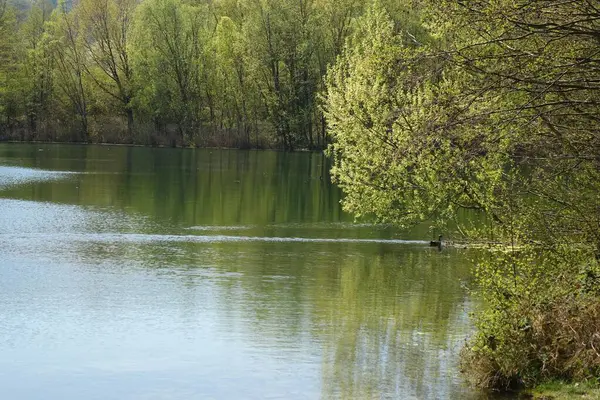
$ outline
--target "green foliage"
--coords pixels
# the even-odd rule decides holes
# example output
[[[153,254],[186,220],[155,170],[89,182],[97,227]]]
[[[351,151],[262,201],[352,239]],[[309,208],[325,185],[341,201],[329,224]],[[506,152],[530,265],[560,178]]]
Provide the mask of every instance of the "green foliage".
[[[291,150],[303,144],[313,148],[315,139],[313,132],[317,119],[315,103],[317,84],[321,77],[316,58],[317,54],[313,47],[312,42],[319,43],[323,40],[318,25],[317,10],[312,2],[292,2],[280,0],[248,2],[247,9],[250,16],[243,24],[244,33],[249,39],[250,51],[249,67],[255,77],[264,107],[263,112],[274,128],[276,138],[282,147]]]
[[[405,225],[435,219],[442,223],[455,215],[457,208],[485,209],[490,206],[492,194],[503,185],[500,176],[509,160],[504,155],[505,143],[493,135],[486,135],[483,125],[469,126],[457,120],[459,115],[465,119],[494,105],[494,98],[466,110],[464,99],[459,96],[463,83],[469,77],[449,66],[443,56],[434,52],[430,45],[415,42],[400,29],[396,28],[393,20],[381,6],[375,4],[360,21],[355,34],[336,64],[330,71],[327,78],[328,85],[326,114],[334,142],[329,149],[335,161],[333,176],[347,193],[345,208],[357,214],[374,214],[382,221]]]
[[[85,49],[80,20],[67,10],[67,3],[61,2],[53,12],[48,26],[49,34],[48,48],[56,66],[53,71],[56,95],[64,108],[64,120],[69,120],[79,126],[75,129],[80,131],[81,140],[87,141],[89,137],[89,125],[88,114],[89,110],[90,84],[85,72]]]
[[[478,315],[478,332],[465,351],[465,364],[474,381],[485,387],[504,387],[517,384],[532,385],[551,378],[582,379],[599,374],[598,333],[600,298],[596,288],[600,255],[600,161],[600,136],[597,125],[599,72],[594,66],[597,50],[596,8],[589,2],[508,0],[488,3],[430,2],[422,15],[428,15],[419,30],[410,27],[415,20],[395,21],[378,2],[358,21],[357,29],[328,75],[325,108],[333,143],[329,149],[334,161],[334,177],[346,193],[344,207],[355,214],[373,214],[380,220],[408,226],[429,219],[444,227],[463,210],[477,211],[485,222],[477,227],[457,226],[468,239],[489,243],[489,256],[477,261],[477,275],[487,308]]]
[[[252,120],[251,110],[260,110],[261,104],[256,83],[251,77],[251,72],[249,64],[249,42],[243,34],[243,27],[228,16],[222,16],[217,25],[213,45],[216,57],[218,89],[216,93],[217,102],[220,106],[222,124],[229,129],[236,129],[239,143],[245,146],[250,146],[251,142]]]
[[[11,95],[13,93],[11,80],[15,67],[16,50],[15,35],[10,34],[16,29],[16,17],[14,9],[8,5],[7,0],[2,0],[0,3],[0,114],[4,116],[7,120],[15,114],[14,105],[14,100]]]
[[[194,132],[200,119],[203,106],[208,102],[204,97],[206,83],[201,80],[207,65],[204,47],[207,40],[200,35],[209,29],[203,26],[204,21],[210,20],[206,8],[188,5],[176,0],[158,0],[143,2],[137,10],[135,33],[134,56],[133,62],[139,89],[138,106],[153,117],[159,124],[168,121],[180,121],[179,126],[181,139],[185,144],[191,139],[190,135]]]
[[[479,260],[477,276],[486,305],[486,310],[478,315],[477,324],[478,331],[464,350],[462,364],[469,380],[477,386],[499,388],[531,387],[541,382],[556,379],[571,381],[584,381],[597,376],[600,371],[599,337],[600,323],[599,280],[600,268],[589,265],[589,253],[576,249],[564,249],[559,253],[542,253],[534,247],[525,247],[517,253],[497,253],[486,260]]]
[[[53,61],[49,51],[48,44],[47,22],[51,14],[50,4],[43,0],[34,3],[22,28],[22,33],[25,40],[25,58],[22,66],[24,75],[28,78],[22,81],[28,125],[31,131],[36,132],[40,131],[47,135],[47,128],[45,124],[49,111],[53,93],[52,86],[53,86],[52,77]]]
[[[89,62],[84,64],[87,74],[93,81],[98,89],[117,102],[115,109],[127,117],[127,135],[131,137],[133,133],[134,117],[132,103],[134,96],[133,72],[130,57],[130,34],[136,2],[132,0],[82,0],[76,9],[77,17],[81,19],[83,31],[84,47],[89,57]]]
[[[353,28],[353,20],[362,13],[363,3],[356,0],[345,0],[341,3],[324,0],[293,2],[277,0],[220,0],[214,1],[152,0],[141,2],[130,0],[84,0],[77,2],[59,2],[56,9],[42,0],[17,12],[8,7],[6,0],[0,0],[0,9],[0,116],[2,135],[20,139],[36,139],[133,142],[151,144],[259,147],[274,146],[291,150],[297,148],[324,148],[326,123],[317,104],[317,93],[323,89],[323,79],[327,66],[333,62]]]
[[[600,398],[600,389],[597,382],[592,381],[580,382],[571,384],[560,381],[552,381],[539,386],[530,391],[531,396],[535,399],[546,399],[550,398],[556,400],[574,399],[578,398],[583,399],[596,399]]]

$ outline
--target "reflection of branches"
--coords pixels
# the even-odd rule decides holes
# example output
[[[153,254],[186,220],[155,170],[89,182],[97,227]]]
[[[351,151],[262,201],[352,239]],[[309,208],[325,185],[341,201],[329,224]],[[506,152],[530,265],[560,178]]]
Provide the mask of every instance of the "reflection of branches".
[[[329,312],[320,314],[335,317],[327,320],[328,330],[319,334],[327,338],[323,367],[324,399],[336,394],[342,398],[369,398],[393,395],[404,397],[415,395],[420,398],[443,398],[438,391],[443,388],[448,389],[450,378],[445,370],[446,366],[436,356],[441,352],[453,353],[452,330],[463,328],[462,313],[464,290],[456,276],[458,270],[445,264],[444,270],[451,275],[440,274],[438,260],[425,257],[425,253],[404,253],[391,256],[369,258],[357,264],[356,257],[349,257],[340,271],[340,289],[329,293],[335,299],[319,303],[339,305]],[[446,354],[451,361],[457,354]],[[399,270],[393,266],[398,264],[403,266]],[[440,382],[446,376],[448,381]]]

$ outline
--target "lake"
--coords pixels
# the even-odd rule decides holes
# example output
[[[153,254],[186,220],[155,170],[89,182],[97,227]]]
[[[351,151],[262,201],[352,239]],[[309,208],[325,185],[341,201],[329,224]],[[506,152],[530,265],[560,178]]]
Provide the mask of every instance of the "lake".
[[[457,367],[458,353],[473,327],[468,315],[476,306],[468,291],[472,283],[468,258],[464,252],[428,247],[432,234],[425,226],[409,231],[355,220],[340,209],[341,192],[329,182],[327,159],[322,154],[252,151],[0,143],[0,385],[4,399],[469,399],[481,396],[464,385]]]

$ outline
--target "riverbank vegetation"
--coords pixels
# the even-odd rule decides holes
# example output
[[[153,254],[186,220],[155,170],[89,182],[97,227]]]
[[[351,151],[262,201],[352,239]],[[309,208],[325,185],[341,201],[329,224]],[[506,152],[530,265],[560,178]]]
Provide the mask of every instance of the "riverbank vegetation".
[[[35,1],[0,0],[0,139],[98,142],[188,146],[261,147],[322,149],[326,143],[326,124],[317,102],[317,93],[323,90],[323,76],[340,52],[347,37],[353,31],[354,20],[364,12],[365,2],[357,0],[304,0],[291,2],[286,0],[85,0]],[[390,8],[401,15],[403,8],[389,0]]]
[[[600,399],[600,388],[596,385],[590,384],[586,382],[581,383],[567,384],[558,381],[556,382],[549,382],[538,387],[528,393],[533,399],[542,400],[571,400],[575,399],[590,400]]]
[[[498,389],[529,387],[551,380],[597,382],[600,375],[600,112],[600,44],[600,1],[519,0],[443,2],[425,0],[412,3],[420,18],[419,30],[390,15],[384,4],[376,2],[361,19],[326,81],[325,113],[333,140],[329,151],[334,160],[333,177],[346,193],[344,208],[358,215],[376,215],[380,220],[406,226],[433,219],[439,229],[455,223],[464,237],[489,243],[490,252],[476,260],[478,283],[486,307],[476,315],[477,332],[464,347],[462,366],[468,378],[479,387]],[[457,217],[463,210],[478,214],[485,223],[477,225],[461,224]]]

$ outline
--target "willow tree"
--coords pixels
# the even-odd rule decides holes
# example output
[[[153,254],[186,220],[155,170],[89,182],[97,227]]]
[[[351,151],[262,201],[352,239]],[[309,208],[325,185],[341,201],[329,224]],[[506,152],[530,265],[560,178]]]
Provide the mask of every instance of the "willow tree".
[[[327,77],[326,113],[334,143],[330,149],[334,162],[333,176],[346,192],[345,208],[357,214],[372,214],[383,220],[408,226],[429,219],[442,226],[462,209],[479,211],[484,224],[463,232],[471,240],[484,240],[494,252],[478,263],[479,284],[490,308],[478,317],[479,332],[469,346],[466,361],[478,384],[485,386],[529,385],[550,378],[582,379],[600,369],[597,332],[600,327],[599,279],[600,185],[600,136],[598,125],[600,71],[597,67],[600,18],[595,2],[508,0],[491,2],[430,2],[419,29],[413,30],[401,19],[394,21],[377,2],[361,20],[356,33]]]
[[[373,214],[383,221],[408,226],[427,220],[437,219],[442,222],[455,216],[459,208],[489,208],[493,192],[502,184],[498,176],[506,160],[503,154],[503,144],[485,127],[458,126],[458,115],[465,119],[482,109],[488,110],[494,99],[467,110],[462,98],[457,95],[463,75],[449,64],[443,53],[434,51],[427,37],[417,37],[394,22],[384,8],[377,3],[360,19],[355,32],[335,66],[330,70],[327,77],[326,114],[334,142],[329,148],[334,160],[333,177],[347,194],[344,204],[346,209],[358,215]]]

